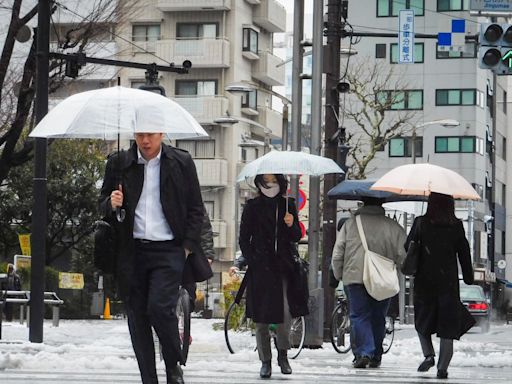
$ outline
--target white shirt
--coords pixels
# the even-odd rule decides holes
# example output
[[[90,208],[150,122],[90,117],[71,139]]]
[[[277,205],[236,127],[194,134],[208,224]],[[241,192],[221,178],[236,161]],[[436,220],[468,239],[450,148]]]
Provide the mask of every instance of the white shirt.
[[[144,180],[142,192],[135,210],[133,237],[137,239],[145,239],[155,241],[162,241],[175,239],[172,231],[164,215],[160,199],[160,180],[161,148],[158,155],[154,158],[148,161],[144,158],[137,148],[138,158],[138,164],[144,164]]]

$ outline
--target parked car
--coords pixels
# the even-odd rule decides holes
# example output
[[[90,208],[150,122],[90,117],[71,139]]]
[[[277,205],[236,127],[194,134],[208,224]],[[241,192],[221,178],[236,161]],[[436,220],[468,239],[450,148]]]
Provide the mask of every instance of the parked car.
[[[460,284],[460,296],[461,300],[464,305],[476,320],[476,326],[480,327],[481,331],[485,333],[489,332],[490,326],[490,306],[482,287],[477,285],[467,285],[462,282]]]

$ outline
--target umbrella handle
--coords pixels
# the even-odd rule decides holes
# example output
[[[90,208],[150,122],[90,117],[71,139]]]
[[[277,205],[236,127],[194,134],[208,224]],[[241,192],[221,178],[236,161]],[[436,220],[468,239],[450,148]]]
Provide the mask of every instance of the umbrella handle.
[[[126,216],[126,210],[119,207],[117,207],[116,210],[116,217],[118,222],[123,222]]]

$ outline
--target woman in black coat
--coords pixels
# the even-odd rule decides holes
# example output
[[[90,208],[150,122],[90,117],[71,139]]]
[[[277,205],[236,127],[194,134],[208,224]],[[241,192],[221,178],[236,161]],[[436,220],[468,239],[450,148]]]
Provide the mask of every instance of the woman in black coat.
[[[409,234],[406,244],[406,250],[411,240],[419,238],[421,245],[421,253],[414,281],[414,301],[415,325],[425,359],[417,370],[421,372],[426,371],[435,364],[431,335],[436,333],[440,339],[440,347],[437,378],[447,378],[447,369],[453,354],[453,339],[459,339],[475,322],[461,303],[459,294],[458,261],[461,267],[463,277],[465,284],[473,284],[474,279],[469,246],[462,223],[454,214],[454,201],[452,196],[432,192],[429,197],[427,210],[426,214],[415,219],[413,226]],[[414,235],[418,229],[419,233]]]
[[[262,362],[260,377],[265,378],[271,377],[271,353],[269,325],[276,324],[278,356],[278,363],[283,374],[291,374],[292,371],[287,358],[287,351],[290,347],[289,336],[291,321],[290,308],[294,308],[295,299],[291,293],[290,284],[293,271],[293,258],[295,243],[302,237],[295,205],[293,199],[287,199],[282,195],[286,194],[288,183],[283,175],[264,174],[256,176],[255,183],[259,191],[259,196],[248,201],[242,213],[240,228],[239,242],[243,257],[235,260],[235,266],[230,269],[231,273],[247,264],[248,270],[245,276],[247,286],[246,313],[256,324],[256,338],[259,357]],[[295,317],[301,314],[292,313]]]

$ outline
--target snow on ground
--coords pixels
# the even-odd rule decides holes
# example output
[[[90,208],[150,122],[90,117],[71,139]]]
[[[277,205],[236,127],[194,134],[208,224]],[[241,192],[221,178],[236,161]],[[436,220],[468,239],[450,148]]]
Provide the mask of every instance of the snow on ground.
[[[61,320],[59,327],[53,327],[49,321],[44,324],[44,343],[29,343],[28,338],[28,328],[18,323],[3,323],[2,336],[0,343],[0,369],[51,371],[57,369],[61,371],[113,370],[124,371],[137,371],[137,365],[132,348],[127,325],[125,320]],[[247,370],[258,371],[260,365],[256,351],[249,350],[238,354],[229,354],[225,345],[222,320],[216,319],[212,320],[192,319],[192,343],[186,370],[229,371],[229,367],[234,364],[247,366]],[[510,327],[502,326],[493,327],[495,334],[494,338],[476,334],[470,334],[461,341],[455,343],[455,351],[451,366],[460,367],[512,368],[512,341]],[[351,354],[337,355],[329,343],[325,343],[322,349],[309,350],[305,349],[294,363],[294,369],[303,369],[344,373],[350,368]],[[398,326],[394,343],[390,351],[384,358],[387,364],[395,365],[416,365],[422,358],[419,343],[412,327],[408,325]],[[220,330],[213,330],[213,324],[220,325]],[[434,338],[435,349],[438,350],[437,338]],[[159,362],[159,368],[163,368],[163,363]],[[325,360],[325,365],[317,363]],[[509,341],[502,340],[505,336]]]

